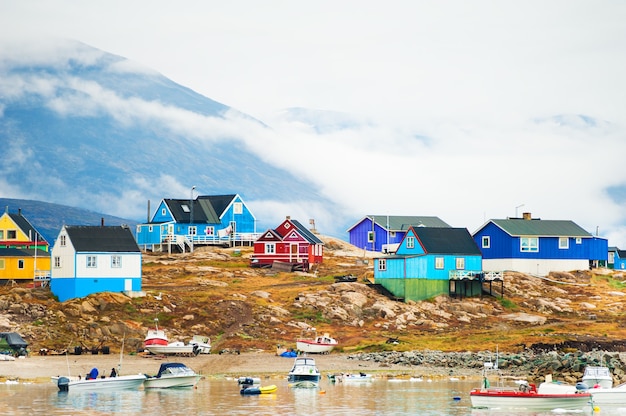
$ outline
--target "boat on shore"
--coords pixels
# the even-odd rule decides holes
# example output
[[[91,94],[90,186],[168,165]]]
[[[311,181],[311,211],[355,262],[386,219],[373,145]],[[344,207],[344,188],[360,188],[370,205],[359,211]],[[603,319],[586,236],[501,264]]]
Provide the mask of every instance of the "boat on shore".
[[[599,387],[606,388],[612,388],[613,384],[613,378],[611,372],[609,368],[605,366],[587,366],[584,371],[582,381],[588,388],[595,388]]]
[[[200,352],[200,348],[198,346],[191,344],[186,344],[177,340],[176,342],[172,342],[165,345],[150,345],[145,348],[152,354],[157,355],[170,355],[191,356],[195,356]]]
[[[181,363],[171,362],[161,364],[157,375],[153,376],[147,376],[144,382],[144,389],[167,388],[173,388],[194,387],[202,376],[198,374],[193,370],[187,366]]]
[[[300,337],[296,341],[296,350],[307,353],[317,353],[321,354],[326,353],[330,353],[339,343],[327,333],[318,336],[315,327],[311,329],[303,332]]]
[[[317,367],[314,359],[310,357],[303,356],[295,358],[294,364],[288,375],[288,381],[291,387],[305,387],[309,388],[318,386],[321,378],[321,373]]]
[[[149,329],[144,340],[144,348],[155,345],[167,345],[169,342],[168,338],[164,331],[158,328],[158,318],[155,318],[155,329]]]

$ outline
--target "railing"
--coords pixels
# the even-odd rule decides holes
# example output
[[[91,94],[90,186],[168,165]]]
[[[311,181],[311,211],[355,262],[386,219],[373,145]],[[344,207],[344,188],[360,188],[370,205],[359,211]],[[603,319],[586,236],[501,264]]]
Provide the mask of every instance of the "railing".
[[[233,243],[252,243],[260,237],[261,233],[233,233],[225,236],[213,235],[178,235],[168,234],[163,236],[163,241],[166,242],[172,241],[180,245],[179,239],[183,238],[187,244],[191,243],[196,244],[216,244],[214,245]]]
[[[469,280],[492,281],[504,281],[504,271],[472,271],[454,270],[449,272],[449,280],[462,280],[466,279]]]

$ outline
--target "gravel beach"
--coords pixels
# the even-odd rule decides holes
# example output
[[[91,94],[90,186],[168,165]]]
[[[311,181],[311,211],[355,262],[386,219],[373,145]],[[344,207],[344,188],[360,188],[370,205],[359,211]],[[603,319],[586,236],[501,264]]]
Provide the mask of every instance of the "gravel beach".
[[[247,352],[239,354],[203,354],[193,357],[180,357],[176,356],[164,357],[149,355],[125,355],[122,359],[121,374],[156,374],[161,363],[169,361],[182,362],[208,378],[251,376],[259,376],[269,378],[286,377],[295,359],[282,357],[266,352]],[[101,355],[75,355],[41,356],[35,355],[10,361],[0,361],[0,380],[14,380],[34,382],[50,382],[51,376],[87,374],[93,366],[98,368],[101,374],[108,375],[113,367],[117,368],[120,361],[119,354]],[[366,372],[382,377],[419,376],[430,376],[434,378],[448,374],[448,370],[444,368],[382,364],[375,362],[350,359],[348,354],[336,353],[326,355],[315,355],[317,366],[323,374]]]

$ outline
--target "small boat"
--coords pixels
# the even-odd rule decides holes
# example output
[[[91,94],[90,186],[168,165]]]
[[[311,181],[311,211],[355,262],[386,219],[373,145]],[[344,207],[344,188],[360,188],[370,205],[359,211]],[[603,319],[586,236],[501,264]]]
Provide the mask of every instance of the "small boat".
[[[328,333],[318,336],[314,328],[302,332],[301,337],[296,340],[296,349],[303,352],[310,353],[329,353],[339,344],[336,340],[330,337]]]
[[[250,395],[269,394],[274,393],[278,390],[276,385],[261,386],[254,386],[244,385],[240,391],[240,395]]]
[[[156,345],[168,345],[169,341],[164,331],[158,328],[158,318],[155,318],[155,329],[149,329],[144,340],[144,348],[149,346]]]
[[[200,348],[192,344],[185,344],[179,341],[169,343],[166,345],[150,345],[146,347],[149,352],[156,355],[179,355],[194,356],[199,353]]]
[[[238,384],[241,385],[251,386],[255,384],[260,384],[261,382],[260,378],[258,377],[239,377],[237,380]]]
[[[346,374],[342,373],[338,374],[329,374],[328,377],[331,382],[370,382],[373,380],[372,375],[361,372],[362,373],[356,374]]]
[[[169,363],[161,363],[157,376],[147,376],[144,385],[144,389],[161,388],[170,388],[193,387],[195,386],[202,376],[198,374],[193,370],[182,363],[171,362]]]
[[[210,338],[206,336],[198,335],[194,335],[189,343],[190,344],[196,346],[198,349],[198,353],[201,354],[210,354],[211,350],[211,347]]]
[[[615,387],[606,388],[600,387],[594,388],[587,390],[592,396],[592,401],[594,405],[624,405],[626,402],[626,383],[623,383]]]
[[[81,377],[68,377],[62,376],[51,378],[57,385],[60,391],[64,392],[73,391],[99,391],[122,390],[132,390],[140,388],[146,379],[146,376],[142,374],[107,377],[102,376],[98,377],[98,372],[97,368],[93,368],[85,378]]]
[[[321,378],[321,374],[317,367],[314,359],[309,357],[304,356],[302,357],[297,357],[292,368],[288,374],[288,381],[292,387],[318,387]]]
[[[604,366],[586,366],[584,372],[582,382],[589,388],[594,388],[598,387],[607,388],[611,388],[613,385],[613,378],[611,372],[609,368]]]

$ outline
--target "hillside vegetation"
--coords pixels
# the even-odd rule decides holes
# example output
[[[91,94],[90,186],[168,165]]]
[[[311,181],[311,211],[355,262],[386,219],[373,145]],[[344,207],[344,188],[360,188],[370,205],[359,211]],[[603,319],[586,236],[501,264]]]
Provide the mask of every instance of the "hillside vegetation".
[[[274,271],[248,268],[251,249],[247,247],[225,248],[206,247],[184,254],[152,253],[143,256],[143,288],[147,295],[132,299],[121,294],[105,293],[58,303],[48,289],[6,285],[0,288],[0,331],[18,331],[30,345],[31,353],[43,348],[58,351],[79,346],[85,349],[97,349],[104,346],[118,352],[123,342],[127,351],[140,349],[146,331],[154,325],[155,318],[172,340],[188,341],[195,334],[211,336],[214,352],[261,350],[275,351],[277,347],[295,348],[295,340],[304,328],[315,327],[319,333],[327,332],[339,340],[339,352],[397,350],[481,351],[498,349],[513,352],[528,349],[599,349],[623,351],[626,334],[624,273],[609,270],[577,271],[569,273],[554,273],[544,279],[517,273],[505,273],[504,297],[492,296],[459,299],[442,296],[420,302],[396,302],[382,295],[365,282],[373,276],[371,255],[340,240],[322,237],[326,244],[324,263],[311,273]],[[334,276],[353,274],[359,278],[355,283],[335,283]],[[387,342],[397,338],[398,343]]]

